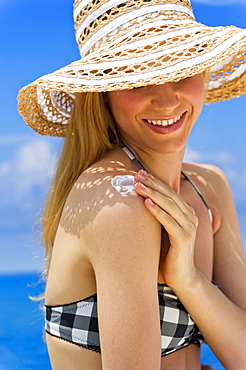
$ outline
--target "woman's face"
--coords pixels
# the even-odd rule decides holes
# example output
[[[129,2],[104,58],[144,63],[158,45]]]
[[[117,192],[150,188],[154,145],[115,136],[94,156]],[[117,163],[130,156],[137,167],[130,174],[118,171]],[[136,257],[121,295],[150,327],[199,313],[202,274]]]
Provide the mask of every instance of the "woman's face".
[[[108,92],[106,96],[116,123],[117,127],[122,139],[126,144],[143,148],[147,148],[154,151],[164,153],[172,153],[184,149],[191,130],[199,115],[202,109],[204,97],[204,77],[202,73],[189,78],[185,79],[175,83],[167,83],[160,85],[151,85],[130,90],[125,90]]]

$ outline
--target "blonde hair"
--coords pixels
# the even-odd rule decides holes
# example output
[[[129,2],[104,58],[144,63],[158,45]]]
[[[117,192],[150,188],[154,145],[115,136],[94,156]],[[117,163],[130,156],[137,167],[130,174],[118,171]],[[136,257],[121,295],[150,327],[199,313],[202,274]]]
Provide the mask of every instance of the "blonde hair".
[[[112,144],[116,139],[116,134],[114,122],[104,98],[104,93],[88,92],[90,93],[81,93],[77,94],[71,120],[68,125],[68,129],[63,148],[58,164],[51,188],[48,196],[43,214],[41,225],[42,231],[42,242],[45,247],[46,253],[46,263],[44,275],[48,274],[54,241],[57,230],[65,202],[72,187],[80,175],[84,171],[92,164],[102,157],[112,148]]]

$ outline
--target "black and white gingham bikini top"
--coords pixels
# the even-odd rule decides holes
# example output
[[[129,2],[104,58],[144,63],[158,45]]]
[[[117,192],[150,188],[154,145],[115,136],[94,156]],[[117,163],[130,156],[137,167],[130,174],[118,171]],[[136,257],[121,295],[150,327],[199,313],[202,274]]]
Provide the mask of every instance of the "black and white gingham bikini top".
[[[100,338],[98,324],[97,293],[93,295],[74,303],[56,306],[45,306],[46,311],[45,330],[50,334],[93,351],[101,353],[100,342]],[[191,317],[173,291],[165,284],[158,284],[158,292],[162,349],[161,356],[165,356],[180,349],[193,344],[200,346],[204,341],[202,335]],[[143,167],[129,150],[123,143],[118,143],[129,157],[141,168]],[[192,184],[202,199],[211,217],[211,212],[204,198],[193,182],[184,174],[183,174],[188,181]]]

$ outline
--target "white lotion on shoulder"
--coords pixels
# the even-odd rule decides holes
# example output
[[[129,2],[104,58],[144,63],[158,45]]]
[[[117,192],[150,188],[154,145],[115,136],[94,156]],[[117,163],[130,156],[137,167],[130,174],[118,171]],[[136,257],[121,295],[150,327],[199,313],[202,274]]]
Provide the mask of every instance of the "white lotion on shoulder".
[[[117,176],[112,179],[111,180],[111,184],[120,194],[124,195],[135,191],[135,189],[134,184],[135,186],[134,176],[132,175],[120,175],[122,176]]]

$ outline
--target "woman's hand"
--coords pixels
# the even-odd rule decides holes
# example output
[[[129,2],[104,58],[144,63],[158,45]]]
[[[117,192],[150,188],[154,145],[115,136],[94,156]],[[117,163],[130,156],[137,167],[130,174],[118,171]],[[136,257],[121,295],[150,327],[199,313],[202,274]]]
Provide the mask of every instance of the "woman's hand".
[[[182,285],[191,283],[192,279],[196,278],[197,271],[194,264],[194,249],[198,220],[193,209],[169,186],[156,179],[141,169],[135,177],[136,184],[135,189],[137,193],[145,198],[145,204],[147,208],[156,219],[161,223],[168,234],[170,243],[170,247],[164,262],[162,273],[166,283],[174,290],[176,286],[180,289]]]

